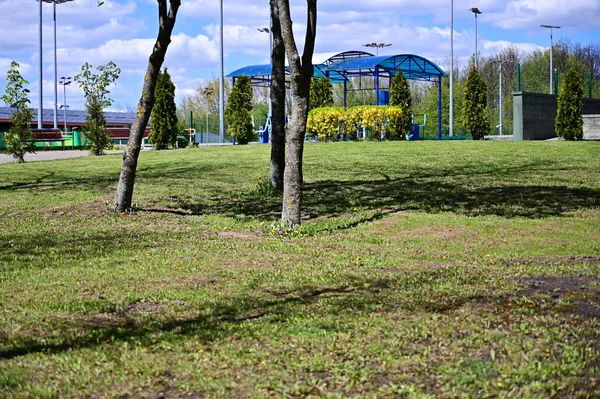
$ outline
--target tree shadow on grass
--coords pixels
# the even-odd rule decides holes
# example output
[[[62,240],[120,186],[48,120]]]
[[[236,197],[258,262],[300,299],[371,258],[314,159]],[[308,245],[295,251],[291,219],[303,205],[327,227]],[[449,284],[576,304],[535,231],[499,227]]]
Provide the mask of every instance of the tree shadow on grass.
[[[401,303],[389,299],[397,290],[419,285],[425,288],[430,284],[435,284],[448,278],[439,269],[385,277],[369,278],[359,277],[327,287],[309,285],[298,289],[278,293],[265,290],[260,297],[248,295],[229,298],[226,302],[211,306],[211,310],[194,317],[140,318],[130,311],[136,304],[127,305],[106,317],[90,315],[76,316],[68,320],[55,320],[48,326],[49,330],[63,331],[63,335],[56,338],[54,343],[48,336],[36,337],[31,336],[9,344],[0,345],[0,359],[9,359],[34,353],[52,354],[65,352],[74,349],[91,348],[105,343],[135,339],[143,345],[155,345],[157,340],[189,336],[207,343],[227,337],[242,330],[241,322],[263,318],[272,323],[284,323],[309,310],[299,308],[325,300],[329,301],[326,307],[318,306],[321,312],[325,311],[325,317],[350,312],[354,314],[371,314],[376,306],[379,312],[388,312],[402,310],[437,313],[455,310],[470,301],[481,301],[483,297],[465,292],[464,296],[443,302],[422,296],[418,301]],[[74,331],[75,337],[67,332]],[[165,333],[164,337],[156,336]]]
[[[449,212],[472,216],[494,215],[511,218],[515,217],[540,218],[559,216],[566,212],[589,209],[596,209],[600,207],[600,190],[586,187],[569,187],[558,185],[531,185],[509,184],[482,186],[474,186],[469,181],[455,182],[451,180],[406,177],[394,179],[389,178],[367,181],[361,180],[340,181],[334,180],[321,180],[304,184],[303,213],[308,219],[335,217],[360,210],[384,212],[408,211],[413,210],[431,213]],[[249,193],[243,196],[223,198],[219,202],[177,197],[172,198],[177,211],[192,215],[220,214],[232,217],[274,219],[278,218],[281,205],[280,198],[266,198],[258,196],[254,193]],[[150,207],[145,211],[153,211]]]

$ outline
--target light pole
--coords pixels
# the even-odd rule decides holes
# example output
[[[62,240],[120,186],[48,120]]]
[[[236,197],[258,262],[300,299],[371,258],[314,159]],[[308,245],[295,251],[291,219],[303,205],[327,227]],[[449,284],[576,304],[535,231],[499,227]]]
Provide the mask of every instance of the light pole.
[[[205,95],[206,101],[206,126],[205,131],[208,135],[209,112],[209,96],[213,94],[214,92],[213,88],[207,87],[203,90],[203,94]]]
[[[558,29],[562,28],[560,26],[546,25],[540,25],[540,27],[550,29],[550,45],[551,43],[550,50],[550,90],[549,92],[552,96],[553,92],[553,29]]]
[[[478,71],[478,30],[477,19],[478,15],[483,13],[476,7],[474,7],[469,10],[474,13],[475,17],[475,67]]]
[[[72,1],[74,0],[42,0],[44,3],[53,3],[53,11],[54,33],[54,108],[54,114],[53,125],[54,129],[58,129],[57,109],[58,109],[58,93],[57,85],[58,87],[57,68],[57,37],[56,4],[60,4]],[[40,31],[40,42],[42,37]],[[42,51],[40,43],[40,53]],[[40,26],[41,24],[41,15],[40,17]]]
[[[223,0],[221,0],[220,3],[220,91],[219,100],[220,136],[220,142],[224,144],[224,44],[223,23],[224,19],[223,4]]]
[[[66,103],[66,86],[72,83],[72,77],[64,77],[63,75],[58,83],[63,86],[63,105],[60,107],[63,108],[64,124],[64,132],[67,133],[67,123],[66,108],[68,108],[67,104]],[[73,150],[74,148],[74,137],[73,139]]]
[[[449,85],[449,136],[452,137],[453,135],[453,77],[454,67],[453,34],[453,0],[451,0],[451,24],[450,26],[451,30],[450,34],[451,40],[451,65]]]
[[[42,53],[43,49],[42,42],[42,1],[39,1],[39,94],[38,113],[37,117],[38,121],[38,129],[42,129],[43,127],[42,119],[43,115],[43,71],[43,58]]]
[[[502,136],[503,134],[503,128],[502,107],[502,67],[503,63],[509,62],[512,60],[493,60],[492,62],[498,63],[499,65],[499,135]]]
[[[271,57],[272,49],[272,33],[270,28],[264,28],[258,28],[256,29],[260,32],[267,33],[269,34],[269,57],[271,66],[272,68],[272,61]],[[272,115],[272,104],[270,100],[271,79],[269,77],[268,90],[268,117],[270,118]],[[272,73],[271,71],[271,75],[272,77]]]
[[[378,57],[378,52],[380,48],[392,46],[392,44],[390,43],[377,43],[373,42],[371,43],[363,44],[364,47],[375,48],[376,48],[376,54]]]

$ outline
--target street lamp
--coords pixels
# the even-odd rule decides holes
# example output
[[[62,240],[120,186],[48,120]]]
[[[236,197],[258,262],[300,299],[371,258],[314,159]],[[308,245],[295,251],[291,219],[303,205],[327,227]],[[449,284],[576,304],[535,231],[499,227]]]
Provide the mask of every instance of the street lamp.
[[[257,28],[258,31],[264,33],[268,33],[269,35],[269,57],[271,66],[272,68],[272,52],[273,50],[271,29],[269,28],[263,27],[265,28]],[[270,100],[271,80],[271,78],[269,78],[268,89],[268,117],[270,118],[272,115],[272,104]],[[271,75],[272,77],[272,73],[271,71]]]
[[[72,77],[66,77],[62,76],[58,84],[63,86],[63,105],[60,107],[63,108],[64,124],[64,132],[67,133],[67,125],[66,108],[69,108],[66,104],[66,86],[72,83]],[[74,148],[74,138],[73,140],[73,150]]]
[[[474,13],[475,17],[475,68],[478,69],[478,51],[477,47],[478,45],[478,31],[477,20],[477,16],[482,13],[477,7],[474,7],[469,10]]]
[[[207,135],[208,133],[209,113],[209,96],[213,94],[214,93],[214,89],[209,87],[205,87],[207,88],[203,89],[203,94],[205,95],[206,99],[206,128],[205,128]]]
[[[220,124],[219,128],[220,136],[220,142],[224,144],[224,123],[225,125],[224,116],[224,52],[224,42],[223,25],[224,17],[223,4],[223,0],[221,0],[220,3],[220,82],[219,105],[219,112]]]
[[[453,112],[453,83],[454,61],[454,57],[453,34],[453,27],[454,23],[453,12],[453,5],[454,1],[451,0],[451,22],[450,26],[451,30],[450,34],[451,42],[451,59],[450,61],[451,65],[449,85],[449,136],[452,137],[453,135],[453,121],[454,117]]]
[[[503,128],[502,107],[502,67],[503,63],[510,62],[512,61],[510,60],[504,59],[506,60],[493,60],[491,61],[499,64],[499,135],[502,136],[503,134]]]
[[[553,95],[553,41],[553,29],[558,29],[562,28],[560,26],[546,25],[540,25],[540,27],[550,29],[550,44],[551,42],[550,51],[550,89],[549,93]]]
[[[371,43],[363,44],[364,47],[375,48],[376,48],[376,54],[378,57],[378,52],[380,48],[392,46],[392,44],[388,43],[377,43],[373,42]]]
[[[56,21],[56,4],[60,4],[72,1],[74,0],[41,0],[40,3],[40,81],[42,78],[41,66],[42,39],[41,24],[42,26],[41,7],[41,2],[50,3],[54,4],[53,5],[54,37],[54,108],[54,114],[53,125],[54,129],[58,129],[57,110],[58,104],[57,97],[58,99],[57,78],[57,44]],[[42,93],[40,88],[40,109],[41,107],[42,97]]]

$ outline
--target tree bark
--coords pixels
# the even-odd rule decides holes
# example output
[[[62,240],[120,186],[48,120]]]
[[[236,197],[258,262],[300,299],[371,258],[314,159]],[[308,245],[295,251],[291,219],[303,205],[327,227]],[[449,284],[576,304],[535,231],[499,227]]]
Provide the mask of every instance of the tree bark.
[[[270,168],[270,184],[273,189],[281,192],[283,188],[285,161],[285,55],[285,47],[283,41],[279,16],[279,8],[276,0],[270,0],[271,10],[271,29],[272,39],[271,60],[272,71],[271,76],[270,96],[271,106],[271,145]]]
[[[289,3],[289,0],[277,0],[283,39],[290,67],[291,85],[293,100],[292,118],[288,126],[287,135],[287,144],[285,159],[284,186],[282,212],[282,224],[290,230],[301,224],[302,185],[303,179],[302,162],[308,112],[310,85],[313,73],[312,56],[313,56],[316,32],[317,0],[307,0],[307,26],[303,56],[299,56],[293,34]]]
[[[168,46],[170,44],[172,31],[175,23],[177,12],[182,0],[169,0],[170,6],[167,13],[167,0],[157,0],[159,15],[159,33],[147,66],[141,97],[138,104],[136,118],[132,126],[127,147],[123,156],[123,166],[121,172],[115,200],[115,211],[123,212],[131,208],[138,159],[145,130],[151,114],[154,103],[154,95],[158,76],[163,63]]]

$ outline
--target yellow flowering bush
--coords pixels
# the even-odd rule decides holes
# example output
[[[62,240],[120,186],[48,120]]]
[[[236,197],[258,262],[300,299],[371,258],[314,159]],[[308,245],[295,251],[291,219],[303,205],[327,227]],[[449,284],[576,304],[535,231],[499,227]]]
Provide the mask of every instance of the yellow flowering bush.
[[[344,134],[348,137],[356,136],[361,137],[363,128],[367,130],[369,139],[375,140],[392,139],[400,139],[403,135],[400,131],[403,112],[402,107],[388,106],[359,106],[350,108],[334,107],[318,108],[310,111],[308,116],[307,125],[307,130],[310,135],[318,137],[319,141],[324,141],[337,139],[339,134]]]
[[[345,113],[343,107],[324,107],[310,110],[307,121],[307,130],[309,135],[318,137],[319,141],[335,140],[340,132],[340,123],[343,123]]]

